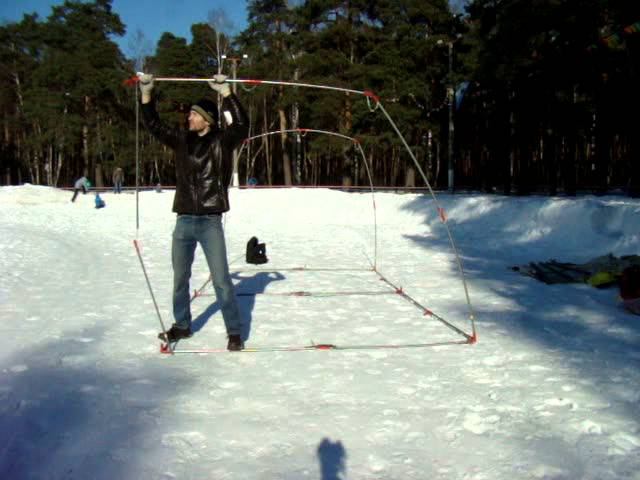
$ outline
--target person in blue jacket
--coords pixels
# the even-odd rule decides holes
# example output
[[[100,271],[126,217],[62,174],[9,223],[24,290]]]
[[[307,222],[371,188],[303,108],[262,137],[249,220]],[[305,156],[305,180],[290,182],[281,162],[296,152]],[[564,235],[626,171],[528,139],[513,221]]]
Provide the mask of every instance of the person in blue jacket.
[[[103,199],[102,199],[98,193],[96,193],[95,196],[95,208],[98,209],[102,208],[106,206],[106,204]]]

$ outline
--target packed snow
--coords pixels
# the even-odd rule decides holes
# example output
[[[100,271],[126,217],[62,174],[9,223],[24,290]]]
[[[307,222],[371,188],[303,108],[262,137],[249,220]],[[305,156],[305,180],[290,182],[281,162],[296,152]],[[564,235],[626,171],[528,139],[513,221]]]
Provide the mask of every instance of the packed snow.
[[[640,254],[640,201],[623,197],[507,197],[476,194],[438,195],[463,261],[478,337],[477,344],[466,344],[464,336],[395,292],[371,267],[422,306],[467,334],[472,332],[470,313],[454,254],[432,197],[421,194],[375,193],[375,206],[371,193],[313,189],[271,189],[231,190],[232,211],[225,218],[228,254],[248,337],[247,352],[161,354],[156,336],[161,326],[132,240],[137,240],[162,319],[170,326],[172,277],[170,254],[173,192],[102,193],[107,208],[95,209],[93,192],[71,201],[70,191],[28,185],[0,188],[0,326],[4,339],[0,355],[0,479],[248,479],[385,480],[640,479],[640,318],[621,309],[615,288],[596,289],[584,284],[547,285],[512,271],[510,266],[551,259],[579,263],[604,254]],[[209,284],[205,260],[197,250],[191,289],[205,288],[192,302],[195,336],[177,343],[177,350],[224,349],[226,342],[222,319]],[[245,245],[253,235],[266,244],[269,264],[256,266],[244,263]],[[287,348],[331,343],[345,349],[292,351]]]

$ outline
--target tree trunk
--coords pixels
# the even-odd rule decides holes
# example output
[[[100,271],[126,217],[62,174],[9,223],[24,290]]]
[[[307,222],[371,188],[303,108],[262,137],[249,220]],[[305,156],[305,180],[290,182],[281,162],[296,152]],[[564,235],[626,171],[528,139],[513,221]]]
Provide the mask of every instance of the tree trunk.
[[[292,185],[291,164],[290,158],[288,150],[287,139],[287,133],[280,133],[280,139],[282,158],[282,163],[284,178],[284,183],[287,187]],[[280,130],[283,131],[287,129],[287,122],[286,113],[283,108],[279,108],[278,111],[280,123]]]
[[[252,142],[247,142],[246,147],[246,156],[247,160],[246,164],[247,166],[245,174],[245,185],[247,185],[250,177],[250,173],[249,168],[250,164],[250,160],[252,157]],[[248,106],[248,114],[249,124],[248,137],[253,136],[253,116],[254,104],[252,100]],[[251,161],[251,168],[253,165]]]
[[[348,152],[352,150],[352,146],[350,145],[342,150],[343,165],[342,170],[342,186],[350,186],[353,184],[352,171],[353,157]],[[347,93],[345,99],[345,104],[343,120],[343,126],[344,130],[347,134],[351,132],[353,119],[352,118],[352,103],[349,92]],[[353,56],[353,45],[352,47],[352,58]]]
[[[628,122],[629,127],[632,127],[628,130],[629,146],[628,157],[629,167],[628,193],[631,197],[640,198],[640,139],[637,130],[637,120],[634,122]],[[639,106],[640,102],[640,93],[637,88],[638,80],[640,76],[639,62],[640,46],[640,40],[637,34],[627,38],[628,58],[630,61],[630,88],[627,89],[630,97],[629,105]]]
[[[489,139],[488,143],[489,147],[489,160],[492,166],[491,170],[492,176],[490,180],[492,185],[492,191],[494,184],[497,192],[501,184],[503,194],[508,196],[511,192],[511,180],[512,176],[510,146],[512,144],[511,133],[511,115],[509,105],[509,101],[510,95],[502,92],[495,99],[495,104],[491,115],[485,130]]]
[[[549,188],[549,195],[553,196],[557,195],[557,154],[555,133],[553,129],[549,128],[546,132],[546,137],[543,146],[543,159],[547,169],[547,180]]]
[[[263,143],[265,147],[266,170],[267,176],[267,185],[273,185],[272,164],[272,157],[268,137],[264,135],[263,139]],[[264,132],[269,132],[267,111],[267,105],[266,94],[263,98],[264,116],[263,114],[264,122]]]
[[[34,184],[35,174],[31,160],[31,154],[28,148],[27,148],[22,145],[26,145],[26,133],[27,132],[23,131],[23,142],[18,142],[19,157],[18,158],[25,163],[29,176],[29,181]]]
[[[4,113],[3,129],[4,137],[3,135],[4,141],[4,146],[8,146],[9,145],[11,141],[11,137],[9,129],[9,123],[8,116],[6,112],[2,112]]]
[[[102,163],[98,162],[96,162],[95,169],[96,187],[100,188],[104,188],[103,172],[103,168]]]
[[[18,74],[18,68],[17,63],[18,62],[14,61],[14,71],[11,73],[16,87],[16,96],[18,100],[17,108],[17,112],[20,117],[22,117],[24,113],[24,102],[20,78]],[[12,43],[10,48],[12,52],[16,53],[16,48],[15,43]]]
[[[45,168],[45,174],[46,172],[46,158],[41,158],[43,153],[38,145],[33,147],[33,152],[35,179],[33,183],[37,185],[42,185],[41,172],[41,167],[44,166]],[[33,126],[33,130],[35,137],[40,139],[43,137],[41,128],[40,124],[36,122]]]
[[[102,137],[101,118],[99,113],[96,118],[96,140],[97,150],[95,170],[95,184],[97,188],[104,188],[103,170],[104,154],[104,150],[103,146]],[[154,155],[154,162],[156,158]]]
[[[360,186],[360,169],[361,171],[360,162],[361,158],[360,151],[358,151],[356,155],[354,157],[354,181],[356,186]]]
[[[315,153],[311,155],[312,169],[312,183],[313,187],[318,185],[319,171],[319,164],[318,155],[319,154]]]
[[[628,183],[628,194],[634,198],[640,198],[640,145],[639,136],[636,134],[630,137],[629,153],[630,169],[630,175]]]
[[[46,168],[47,179],[46,180],[48,186],[54,186],[53,181],[53,156],[54,158],[53,144],[49,144],[47,159]]]
[[[63,164],[63,153],[61,148],[57,153],[58,159],[56,167],[56,171],[54,179],[54,183],[53,186],[57,187],[59,183],[60,177],[61,172]]]
[[[595,194],[605,194],[609,183],[608,170],[612,160],[611,154],[613,135],[610,128],[615,116],[612,112],[614,100],[612,92],[612,88],[609,84],[607,74],[602,74],[602,82],[599,86],[599,90],[596,94],[596,112],[594,120],[595,155],[593,157],[591,182]]]
[[[85,115],[85,123],[83,124],[82,131],[83,158],[84,162],[82,176],[89,176],[90,168],[89,143],[89,128],[87,123],[88,119],[89,111],[89,97],[85,95],[84,99]]]
[[[295,183],[299,185],[302,183],[302,145],[300,133],[296,133],[295,140]],[[294,102],[292,110],[292,129],[299,129],[299,107],[298,102]],[[294,71],[294,82],[299,82],[299,69],[297,66]]]
[[[33,165],[33,171],[34,175],[33,184],[37,185],[41,185],[40,174],[40,154],[38,150],[34,148],[33,153],[34,155],[33,160],[34,158]]]
[[[440,142],[436,142],[435,144],[436,154],[436,159],[435,163],[436,167],[433,184],[433,188],[438,188],[440,176],[441,166],[441,157],[440,153],[441,151],[440,146]]]
[[[349,187],[353,185],[352,174],[353,161],[352,150],[352,145],[348,145],[341,150],[341,155],[343,160],[342,165],[342,169],[341,182],[343,187]]]
[[[65,102],[63,113],[62,124],[58,146],[57,153],[58,162],[54,162],[55,166],[55,175],[53,185],[57,187],[59,183],[61,173],[63,164],[63,153],[65,145],[66,123],[67,118],[68,108],[66,101]]]

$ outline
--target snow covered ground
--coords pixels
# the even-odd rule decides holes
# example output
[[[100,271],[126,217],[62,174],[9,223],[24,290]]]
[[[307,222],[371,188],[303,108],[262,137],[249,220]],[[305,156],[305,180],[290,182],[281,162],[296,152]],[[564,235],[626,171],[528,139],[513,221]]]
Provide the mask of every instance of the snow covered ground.
[[[465,194],[439,196],[463,259],[478,330],[478,344],[428,347],[162,355],[158,351],[158,321],[132,241],[137,238],[165,324],[171,324],[170,238],[175,216],[170,213],[173,191],[140,193],[140,227],[137,231],[135,194],[103,194],[107,207],[96,211],[91,193],[70,203],[71,192],[30,185],[0,188],[0,331],[5,339],[0,354],[0,479],[279,479],[354,480],[463,479],[640,479],[640,318],[620,309],[615,289],[599,290],[583,285],[545,285],[508,269],[511,265],[551,259],[579,263],[610,252],[615,255],[640,254],[640,201],[622,197],[522,198]],[[247,347],[279,347],[328,343],[345,346],[454,342],[462,337],[393,292],[368,268],[374,260],[380,272],[427,308],[469,333],[470,328],[463,288],[445,232],[428,195],[377,193],[377,246],[375,250],[371,194],[319,190],[233,190],[231,214],[225,218],[229,252],[238,292],[258,295],[238,297],[248,329]],[[213,297],[201,296],[192,301],[195,335],[177,348],[223,348],[226,343],[221,316]],[[253,234],[266,243],[270,263],[259,267],[244,264],[244,245]],[[200,251],[195,260],[192,289],[200,287],[209,277]],[[303,291],[312,296],[286,295]]]

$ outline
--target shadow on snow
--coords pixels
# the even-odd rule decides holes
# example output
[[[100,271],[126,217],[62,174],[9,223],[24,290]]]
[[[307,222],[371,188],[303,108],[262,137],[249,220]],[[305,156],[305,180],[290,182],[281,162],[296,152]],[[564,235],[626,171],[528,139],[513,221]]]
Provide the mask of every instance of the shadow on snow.
[[[279,272],[262,271],[251,275],[242,276],[239,272],[232,273],[231,278],[235,280],[234,284],[238,306],[243,323],[243,328],[242,335],[243,341],[249,341],[251,330],[253,309],[255,307],[256,295],[265,293],[268,285],[273,282],[285,280],[286,277]],[[192,321],[192,331],[196,332],[202,329],[213,315],[221,309],[217,299]]]
[[[124,363],[135,368],[108,368],[96,361],[94,343],[84,343],[69,339],[41,345],[4,360],[4,365],[11,365],[2,373],[0,431],[0,478],[37,478],[43,473],[52,478],[132,478],[131,468],[145,468],[145,462],[152,462],[146,455],[158,445],[149,445],[149,431],[157,427],[157,416],[161,416],[165,403],[171,401],[172,396],[166,395],[171,366],[145,366],[142,372],[133,365],[137,359],[126,358]],[[190,381],[180,375],[179,388],[186,387]],[[177,383],[172,380],[172,389]]]
[[[548,285],[510,270],[513,265],[554,258],[560,261],[578,262],[621,249],[622,241],[617,235],[629,235],[628,219],[624,232],[616,225],[624,220],[627,211],[613,215],[606,204],[603,209],[591,199],[559,199],[563,202],[585,202],[591,217],[580,220],[581,224],[573,227],[569,218],[565,223],[549,224],[542,237],[514,235],[518,222],[527,222],[531,211],[514,215],[512,201],[518,206],[518,198],[488,196],[490,202],[497,204],[497,208],[467,216],[450,224],[464,267],[472,304],[479,291],[501,299],[500,305],[494,311],[488,303],[481,306],[474,305],[480,342],[483,342],[483,329],[505,329],[515,338],[536,343],[545,351],[563,356],[568,367],[576,371],[581,379],[591,379],[601,395],[612,401],[617,401],[631,418],[637,418],[638,408],[614,388],[607,389],[613,373],[621,375],[638,370],[640,325],[638,318],[623,310],[617,302],[618,288],[597,289],[585,284],[564,284]],[[448,239],[429,197],[418,197],[405,207],[409,212],[424,213],[424,222],[433,233],[425,236],[413,235],[404,236],[426,251],[427,258],[434,251],[452,253]],[[455,202],[464,203],[470,197],[461,195],[446,198],[442,205],[465,211]],[[546,198],[534,205],[540,210],[550,207],[556,199]],[[490,233],[495,244],[487,248],[487,228],[494,228]],[[452,259],[450,270],[452,276],[460,277],[456,265]],[[601,246],[590,244],[595,233],[603,241]],[[499,214],[503,206],[507,212],[499,221],[489,218]],[[607,224],[605,217],[613,219],[614,224]],[[565,231],[575,227],[577,234]],[[572,207],[579,213],[582,205]],[[465,302],[461,294],[458,302]],[[563,244],[568,236],[568,245]],[[527,258],[528,254],[538,258]]]

